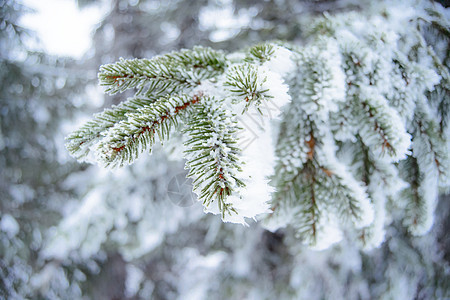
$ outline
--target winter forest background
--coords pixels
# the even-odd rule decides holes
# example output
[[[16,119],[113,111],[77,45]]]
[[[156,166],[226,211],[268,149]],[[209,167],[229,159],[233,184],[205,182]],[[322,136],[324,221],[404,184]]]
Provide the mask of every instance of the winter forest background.
[[[255,1],[233,0],[170,0],[164,1],[146,0],[76,1],[79,8],[98,6],[105,8],[105,15],[92,30],[92,47],[79,59],[52,55],[29,46],[39,44],[36,34],[21,25],[20,18],[31,11],[19,1],[0,0],[0,299],[446,299],[450,298],[450,252],[449,219],[450,205],[448,196],[441,196],[437,205],[433,228],[424,236],[413,236],[395,216],[386,230],[384,243],[374,249],[362,250],[350,236],[322,251],[311,250],[300,242],[290,227],[273,232],[263,229],[259,223],[251,222],[249,227],[222,222],[217,216],[203,213],[201,204],[194,201],[183,163],[174,151],[156,149],[151,156],[145,155],[135,164],[112,172],[95,165],[77,162],[64,147],[64,137],[102,109],[125,99],[127,94],[103,95],[97,81],[99,65],[115,62],[120,58],[150,58],[158,54],[198,45],[231,51],[244,48],[262,41],[277,40],[305,43],[302,21],[327,12],[333,14],[351,11],[367,13],[374,1],[339,0],[277,0]],[[448,67],[448,35],[442,40],[446,67]],[[450,14],[441,7],[447,1],[437,1],[432,4],[448,18]],[[384,3],[388,8],[404,1],[393,1]]]

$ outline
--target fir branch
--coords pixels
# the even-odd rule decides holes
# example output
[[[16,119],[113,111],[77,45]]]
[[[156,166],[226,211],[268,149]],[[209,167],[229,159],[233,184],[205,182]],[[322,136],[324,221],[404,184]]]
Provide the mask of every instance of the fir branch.
[[[187,148],[185,152],[187,160],[186,164],[189,169],[189,177],[193,178],[194,182],[194,189],[199,195],[199,199],[205,207],[209,207],[212,203],[216,202],[223,219],[226,214],[237,213],[230,202],[228,204],[226,198],[245,185],[238,177],[238,173],[241,172],[240,150],[237,144],[237,134],[239,129],[234,115],[233,115],[223,108],[219,102],[213,98],[206,98],[203,105],[198,105],[193,112],[191,121],[188,123],[185,131],[189,134],[189,140],[184,144]]]
[[[174,86],[181,87],[186,87],[190,85],[187,78],[180,78],[177,73],[176,66],[172,64],[170,60],[163,56],[150,59],[140,59],[126,60],[121,58],[119,61],[113,64],[101,65],[98,77],[100,85],[106,87],[105,93],[113,94],[124,91],[131,88],[138,88],[138,94],[142,94],[145,86],[150,83],[154,83],[149,89],[154,90],[158,88],[171,91],[169,88]],[[194,85],[193,81],[191,84]]]
[[[317,243],[317,239],[324,233],[320,231],[321,216],[321,212],[326,211],[330,214],[336,216],[345,224],[350,220],[355,227],[360,228],[371,223],[373,219],[372,212],[367,215],[367,208],[361,207],[368,204],[367,197],[361,188],[356,188],[348,178],[349,174],[339,173],[331,167],[326,167],[320,166],[316,160],[309,160],[294,178],[294,182],[290,187],[294,190],[289,194],[296,198],[288,200],[295,203],[295,213],[293,225],[298,235],[305,239],[312,247]],[[275,197],[287,196],[284,191],[277,195]]]
[[[297,53],[297,58],[298,70],[291,79],[290,92],[292,95],[297,97],[297,101],[302,104],[302,108],[307,115],[315,116],[320,120],[328,122],[330,112],[336,112],[338,109],[338,104],[345,101],[345,89],[344,74],[341,69],[341,55],[338,50],[338,45],[332,40],[328,41],[322,41],[316,45],[309,46]]]
[[[443,187],[448,186],[449,182],[448,171],[450,167],[450,160],[448,150],[448,145],[445,140],[446,139],[440,135],[439,126],[434,120],[427,118],[423,112],[417,111],[414,120],[414,130],[412,147],[413,155],[417,160],[417,162],[420,167],[421,171],[428,174],[437,172],[439,176],[439,184]]]
[[[132,163],[143,151],[150,149],[155,142],[156,135],[161,142],[167,138],[173,126],[177,125],[181,115],[192,109],[191,107],[201,101],[200,95],[189,96],[187,95],[174,95],[172,96],[163,98],[156,102],[139,109],[138,111],[126,114],[127,119],[120,122],[106,132],[104,137],[96,147],[97,159],[106,166],[114,167]]]
[[[250,47],[247,51],[247,52],[246,56],[244,60],[247,62],[252,63],[257,63],[262,64],[267,61],[270,60],[271,56],[274,54],[275,50],[274,45],[270,43],[262,43],[264,44],[260,44]]]
[[[224,85],[230,91],[236,102],[245,101],[244,113],[251,104],[259,106],[263,100],[274,97],[268,94],[269,89],[263,87],[264,82],[266,81],[266,77],[259,71],[257,66],[247,63],[232,66],[227,72],[227,79]]]
[[[69,151],[71,155],[78,159],[80,159],[87,156],[91,150],[90,147],[97,142],[98,142],[104,132],[119,122],[127,119],[126,113],[136,112],[138,109],[155,102],[157,98],[132,97],[116,106],[112,106],[110,109],[106,109],[102,112],[94,115],[93,120],[89,121],[79,129],[70,134],[66,139],[66,147]]]
[[[190,49],[184,49],[180,51],[171,53],[167,55],[172,59],[179,62],[184,66],[189,69],[206,69],[210,71],[212,70],[216,72],[215,75],[222,74],[227,65],[225,54],[221,51],[217,51],[207,47],[194,46],[192,50]]]
[[[292,131],[288,129],[290,124],[286,124],[280,139],[277,144],[277,155],[279,159],[276,166],[273,181],[277,191],[274,197],[273,207],[287,202],[289,206],[295,207],[294,226],[299,236],[303,237],[311,246],[317,242],[318,230],[318,225],[320,221],[320,210],[326,210],[332,213],[345,223],[349,220],[357,227],[362,227],[372,222],[373,217],[368,198],[364,190],[342,164],[338,163],[331,153],[324,154],[324,149],[334,149],[330,139],[324,139],[324,136],[318,133],[318,129],[312,117],[307,117],[307,127],[300,128],[293,121],[291,125]],[[292,120],[291,114],[305,113],[296,104],[291,107],[285,120]],[[286,144],[291,146],[291,152],[284,156]],[[297,153],[301,149],[303,154]],[[282,199],[280,203],[275,199]],[[285,199],[292,196],[296,198]],[[298,141],[296,146],[293,142]],[[294,152],[296,157],[291,156]],[[286,189],[293,189],[292,192]]]
[[[416,90],[418,86],[417,81],[420,81],[415,73],[415,66],[409,62],[405,54],[404,54],[399,51],[395,51],[395,57],[392,61],[393,67],[389,78],[395,83],[393,86],[393,91],[384,95],[389,102],[389,103],[408,124],[412,120],[416,106],[417,97],[423,93]]]
[[[445,134],[445,132],[449,125],[450,121],[450,74],[447,67],[443,63],[436,54],[431,47],[427,47],[428,54],[432,57],[433,61],[435,67],[437,72],[441,77],[439,84],[434,87],[434,89],[430,90],[427,98],[434,102],[438,102],[438,108],[437,108],[440,119],[440,127],[439,129],[441,134]]]
[[[446,85],[442,84],[436,87],[435,90],[429,93],[427,98],[431,101],[435,100],[434,101],[439,103],[437,109],[440,117],[439,126],[439,131],[441,135],[444,135],[448,128],[450,124],[450,77],[442,79],[446,81]]]
[[[287,121],[292,114],[289,114],[280,126],[279,142],[277,143],[276,156],[280,159],[284,170],[285,170],[283,176],[289,181],[296,176],[299,169],[301,169],[309,158],[308,153],[312,150],[309,148],[308,141],[301,134],[297,134],[302,130],[301,124],[296,124],[296,126],[288,126]]]
[[[106,93],[113,94],[124,91],[133,87],[138,89],[138,94],[150,94],[156,92],[160,93],[164,91],[171,93],[199,85],[201,80],[211,78],[223,73],[226,66],[226,62],[224,54],[213,50],[209,48],[196,47],[191,50],[184,50],[167,54],[149,59],[136,59],[128,60],[122,59],[118,62],[101,66],[98,77],[101,85],[106,87]]]
[[[322,203],[317,201],[316,194],[316,186],[314,185],[315,177],[315,168],[312,167],[312,162],[308,161],[303,167],[299,173],[298,169],[293,177],[287,179],[284,175],[286,170],[278,161],[275,171],[276,176],[272,177],[272,184],[277,189],[272,198],[271,204],[273,213],[265,220],[271,222],[275,218],[277,222],[289,224],[293,226],[297,238],[303,239],[304,243],[310,245],[315,245],[318,239],[318,229],[321,218]]]
[[[410,143],[410,136],[405,129],[404,124],[397,112],[389,106],[385,98],[370,90],[366,90],[354,96],[354,103],[353,108],[356,119],[356,124],[358,124],[358,133],[365,145],[371,149],[375,153],[382,154],[387,152],[390,157],[395,161],[404,157],[408,150]]]
[[[296,236],[302,238],[310,245],[314,245],[317,243],[318,235],[318,230],[321,214],[320,199],[317,199],[316,170],[312,165],[310,160],[305,166],[302,173],[296,176],[292,186],[293,189],[291,195],[297,199],[296,207],[294,216],[295,220],[293,225],[296,230]],[[299,199],[302,203],[297,203]]]
[[[406,160],[402,161],[400,167],[404,172],[402,173],[406,174],[405,179],[411,186],[407,189],[404,190],[401,196],[407,200],[407,204],[405,208],[405,215],[403,223],[412,233],[417,233],[421,234],[428,229],[430,224],[425,224],[430,222],[430,214],[434,213],[430,210],[430,203],[427,203],[430,198],[423,194],[424,188],[425,177],[428,174],[423,174],[420,169],[417,159],[412,156],[408,156]],[[423,227],[428,227],[424,231]]]
[[[341,170],[336,170],[331,166],[324,167],[318,167],[319,173],[317,184],[317,188],[323,191],[321,198],[325,201],[328,199],[333,205],[337,215],[344,223],[349,220],[357,227],[362,227],[361,224],[365,225],[370,224],[373,220],[365,220],[364,218],[374,218],[366,215],[362,206],[369,202],[366,194],[363,188],[354,180],[352,180],[350,173],[346,173]]]

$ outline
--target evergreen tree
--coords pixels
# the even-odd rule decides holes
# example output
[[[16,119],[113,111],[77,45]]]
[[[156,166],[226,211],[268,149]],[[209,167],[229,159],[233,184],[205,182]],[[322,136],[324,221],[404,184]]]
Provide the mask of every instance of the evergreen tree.
[[[73,61],[69,59],[50,56],[38,51],[31,50],[26,46],[30,39],[36,39],[33,33],[19,25],[19,19],[24,12],[31,12],[16,1],[0,1],[0,112],[1,116],[0,139],[0,242],[0,299],[23,299],[38,296],[43,285],[49,285],[59,297],[76,297],[79,293],[76,276],[84,276],[73,267],[63,270],[56,264],[47,267],[47,271],[53,268],[56,274],[39,283],[35,276],[45,264],[39,254],[43,246],[46,233],[49,227],[56,224],[61,218],[61,212],[66,204],[65,199],[73,194],[73,190],[67,190],[61,181],[75,170],[79,170],[80,166],[68,160],[60,143],[64,136],[60,129],[71,116],[75,105],[69,98],[83,95],[87,81]]]
[[[448,99],[449,71],[431,46],[427,45],[420,28],[422,21],[437,25],[440,34],[446,34],[446,19],[436,10],[431,10],[424,2],[424,7],[413,10],[403,16],[397,12],[402,6],[383,9],[369,16],[352,13],[318,18],[307,27],[309,44],[301,47],[286,43],[267,43],[227,55],[209,48],[196,48],[145,59],[124,60],[102,66],[99,75],[100,82],[111,95],[135,87],[136,92],[134,97],[104,112],[68,137],[67,148],[80,159],[93,153],[94,159],[107,166],[117,167],[132,163],[143,151],[150,151],[156,139],[163,143],[174,129],[181,126],[188,135],[185,153],[186,165],[195,183],[194,189],[208,212],[220,213],[224,221],[245,223],[244,217],[253,218],[268,211],[268,193],[266,178],[272,175],[272,184],[275,188],[271,202],[272,213],[268,218],[268,225],[272,230],[290,223],[305,243],[318,248],[327,247],[341,238],[340,230],[357,229],[365,246],[382,243],[387,199],[395,199],[391,205],[400,206],[405,212],[404,222],[412,233],[423,234],[430,229],[439,187],[448,189],[448,156],[446,103]],[[261,148],[239,148],[239,135],[249,135],[250,128],[242,128],[254,109],[269,122],[272,112],[264,111],[263,104],[272,101],[280,108],[290,99],[288,109],[275,111],[274,116],[282,115],[280,135],[277,140],[275,171],[267,171],[273,157],[270,124],[264,127]],[[269,149],[262,161],[258,156],[262,148]],[[389,178],[392,188],[380,189]],[[235,117],[241,117],[240,129]],[[365,29],[360,28],[364,18]]]
[[[140,159],[135,163],[110,173],[86,164],[59,183],[72,192],[65,216],[58,226],[44,233],[43,247],[39,255],[48,262],[42,271],[36,270],[33,276],[42,296],[48,298],[82,297],[96,299],[238,298],[361,299],[390,297],[399,298],[443,298],[448,293],[445,226],[435,226],[431,232],[422,237],[413,237],[415,212],[420,212],[420,222],[430,220],[425,208],[435,200],[431,194],[424,194],[423,188],[434,189],[423,177],[414,150],[400,158],[405,136],[419,137],[409,114],[424,113],[417,106],[421,94],[432,101],[428,113],[440,113],[422,139],[435,135],[439,138],[432,145],[444,146],[439,139],[446,138],[446,91],[441,70],[449,69],[443,29],[446,12],[425,3],[426,13],[401,6],[401,12],[412,12],[421,27],[419,32],[442,65],[434,65],[423,51],[426,47],[408,44],[421,38],[409,35],[415,28],[402,25],[394,3],[387,9],[364,2],[334,1],[233,1],[179,1],[158,5],[156,1],[113,1],[111,12],[97,31],[95,55],[88,65],[106,64],[99,78],[115,97],[106,97],[105,106],[116,105],[95,116],[80,132],[71,135],[68,145],[77,157],[116,167]],[[184,178],[183,165],[190,169],[190,176],[206,210],[220,215],[202,214],[201,202],[185,208],[181,198],[167,192],[172,179]],[[231,9],[232,17],[251,15],[244,29],[211,27],[198,15],[223,15]],[[387,131],[389,145],[379,148],[385,141],[375,125],[397,128],[399,119],[406,124],[398,133]],[[316,13],[326,9],[339,11],[362,10],[364,15],[347,14],[316,18]],[[438,225],[448,217],[448,201],[441,203],[436,219]],[[379,34],[394,32],[400,42],[376,42]],[[363,116],[363,103],[354,98],[374,94],[366,100],[374,115]],[[430,88],[421,85],[420,73],[440,82]],[[267,39],[281,39],[295,42],[273,42],[238,50]],[[233,54],[204,47],[192,48],[198,44],[237,51]],[[308,218],[314,210],[317,228],[315,236]],[[319,252],[309,250],[301,242],[328,249]],[[321,182],[339,191],[328,200],[329,190],[322,187]],[[146,71],[145,77],[131,78],[127,72],[131,68],[137,74]],[[250,228],[224,223],[220,220],[251,224]],[[248,220],[257,213],[265,219],[255,224]],[[184,47],[192,49],[141,59]],[[121,56],[138,59],[110,64]],[[317,200],[317,208],[307,205],[312,194]],[[290,224],[274,233],[263,230],[260,223],[271,230]],[[336,234],[333,240],[322,238],[326,232]],[[366,65],[353,61],[352,50]],[[422,152],[431,144],[416,142]],[[61,279],[48,284],[48,274]],[[167,159],[185,157],[187,162],[172,161]],[[140,154],[144,149],[153,151],[151,156]],[[379,246],[368,252],[360,251],[361,246],[366,249]],[[313,11],[311,18],[299,13]],[[181,15],[186,22],[176,23]],[[216,40],[208,43],[207,35]],[[337,227],[327,227],[332,221]]]

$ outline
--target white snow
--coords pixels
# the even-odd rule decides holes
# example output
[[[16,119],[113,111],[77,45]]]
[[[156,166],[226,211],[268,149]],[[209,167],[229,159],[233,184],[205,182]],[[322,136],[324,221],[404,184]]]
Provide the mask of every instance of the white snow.
[[[291,51],[286,48],[280,46],[274,45],[274,52],[268,61],[265,62],[262,66],[273,72],[277,73],[282,76],[284,76],[289,73],[294,71],[296,66],[293,60],[294,55]]]
[[[19,233],[20,227],[16,219],[9,214],[3,214],[2,216],[1,214],[0,225],[0,230],[1,230],[7,234],[9,238],[13,238],[15,236]]]
[[[257,78],[262,91],[268,89],[267,95],[272,96],[274,99],[267,99],[267,101],[272,102],[278,109],[271,114],[270,110],[267,109],[268,117],[278,117],[280,113],[279,109],[283,106],[290,102],[291,98],[288,93],[288,86],[284,82],[282,78],[283,73],[276,72],[270,68],[270,63],[266,63],[258,68],[258,73]],[[292,69],[292,66],[285,64],[289,66],[286,70]]]
[[[141,269],[131,264],[127,264],[126,267],[126,271],[127,275],[125,283],[125,296],[130,298],[134,296],[139,292],[141,284],[144,279],[145,274],[143,273]]]
[[[325,210],[321,215],[320,222],[318,225],[318,229],[317,238],[315,242],[311,245],[311,249],[316,250],[323,250],[328,248],[332,245],[341,241],[343,237],[342,232],[335,216],[331,214],[327,214]]]

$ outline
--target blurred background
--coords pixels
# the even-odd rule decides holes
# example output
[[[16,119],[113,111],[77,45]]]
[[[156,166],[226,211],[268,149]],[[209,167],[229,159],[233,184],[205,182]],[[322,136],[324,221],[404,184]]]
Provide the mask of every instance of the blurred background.
[[[302,30],[299,20],[322,13],[364,9],[368,1],[346,0],[197,0],[102,0],[64,0],[22,1],[0,0],[0,299],[339,299],[450,299],[450,239],[449,198],[440,200],[433,229],[427,236],[413,238],[396,221],[388,229],[386,242],[378,249],[362,253],[350,239],[323,251],[312,251],[302,246],[289,229],[270,234],[254,222],[248,228],[234,224],[223,224],[218,216],[205,215],[200,204],[192,201],[189,183],[184,181],[184,164],[177,153],[155,149],[152,156],[143,157],[134,165],[112,172],[94,165],[80,164],[70,157],[64,147],[64,137],[97,112],[126,98],[126,94],[105,97],[97,85],[96,74],[100,65],[123,58],[140,58],[199,45],[232,51],[262,41],[278,39],[302,43]]]

